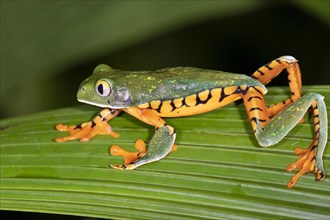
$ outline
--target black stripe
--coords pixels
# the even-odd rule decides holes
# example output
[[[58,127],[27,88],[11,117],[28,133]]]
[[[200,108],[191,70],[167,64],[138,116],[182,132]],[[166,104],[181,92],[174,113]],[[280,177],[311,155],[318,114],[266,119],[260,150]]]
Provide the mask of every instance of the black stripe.
[[[180,106],[184,106],[185,104],[186,107],[190,107],[186,104],[185,99],[187,97],[184,97],[182,101],[182,105]]]
[[[161,112],[161,108],[163,104],[163,102],[161,101],[157,109],[155,110],[160,113]]]
[[[81,129],[82,128],[81,124],[77,125],[76,126],[74,129]]]
[[[115,114],[116,112],[116,110],[112,109],[109,108],[109,110],[111,114]]]
[[[175,106],[174,101],[173,99],[173,103],[175,107],[176,108],[180,108],[184,105],[186,105],[184,99],[185,101],[184,97],[181,102],[181,105],[177,107]]]
[[[170,104],[172,108],[173,109],[169,112],[173,112],[176,108],[176,107],[173,100],[172,99]]]
[[[275,60],[280,64],[282,64],[282,62],[278,59]]]
[[[264,75],[266,74],[259,69],[257,71],[258,72],[263,76]]]
[[[267,121],[263,119],[259,119],[256,117],[254,117],[249,120],[252,121],[253,121],[257,123],[258,121],[262,122],[266,122]]]
[[[320,126],[316,132],[315,130],[315,135],[319,133],[320,128]]]
[[[239,89],[243,95],[247,95],[246,94],[250,87],[248,85],[244,91],[240,86]]]
[[[212,97],[211,92],[212,91],[208,90],[209,94],[208,92],[208,97],[204,100],[202,101],[199,97],[198,95],[199,93],[196,95],[196,105],[202,104],[206,104]]]
[[[257,98],[261,100],[263,100],[258,96],[251,96],[250,98],[249,96],[248,102],[250,102],[253,98]]]
[[[100,117],[101,121],[105,121],[107,119],[100,114],[102,113],[99,113],[98,116]]]
[[[219,102],[221,102],[228,96],[230,95],[226,95],[224,92],[224,88],[222,88],[220,96]]]
[[[262,95],[264,94],[254,86],[253,87],[256,91]]]
[[[96,124],[93,119],[91,122],[92,123],[91,128],[95,127],[96,125]]]
[[[266,64],[265,67],[269,70],[271,70],[274,69],[270,67],[269,64]]]
[[[235,92],[231,93],[234,94],[240,94],[245,95],[250,87],[248,86],[246,86],[246,89],[242,89],[239,85]]]
[[[149,105],[148,109],[152,109],[155,110],[160,113],[160,110],[162,106],[162,101],[160,101],[160,103],[157,108],[153,108],[150,103],[148,103]]]
[[[262,111],[263,111],[263,110],[257,107],[253,108],[252,108],[248,111],[251,112],[257,110]]]
[[[317,149],[317,144],[315,145],[313,145],[310,150],[311,151],[315,149],[316,147]]]
[[[250,121],[252,121],[257,122],[257,118],[255,117],[251,118]]]

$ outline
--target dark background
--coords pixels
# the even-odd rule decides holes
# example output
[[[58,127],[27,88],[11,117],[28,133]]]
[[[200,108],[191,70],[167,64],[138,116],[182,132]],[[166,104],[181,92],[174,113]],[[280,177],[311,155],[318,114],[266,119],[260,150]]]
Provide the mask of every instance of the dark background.
[[[234,1],[60,1],[1,1],[1,103],[0,108],[1,118],[68,106],[77,105],[76,92],[81,81],[89,75],[97,64],[106,63],[115,68],[129,70],[149,70],[173,66],[192,66],[219,70],[250,75],[259,67],[282,55],[292,55],[300,61],[304,85],[319,84],[329,84],[329,43],[329,1],[239,1]],[[276,80],[270,85],[287,85],[286,76]]]

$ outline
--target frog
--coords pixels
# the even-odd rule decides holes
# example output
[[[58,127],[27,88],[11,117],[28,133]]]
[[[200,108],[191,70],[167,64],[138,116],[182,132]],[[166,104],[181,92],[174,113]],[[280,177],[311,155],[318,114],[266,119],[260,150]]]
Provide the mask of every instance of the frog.
[[[89,141],[98,135],[109,135],[117,139],[120,135],[114,131],[109,123],[111,119],[115,118],[119,113],[124,112],[155,128],[155,132],[148,144],[148,148],[143,140],[136,140],[135,145],[136,151],[127,151],[116,145],[111,146],[110,154],[114,156],[120,156],[124,158],[124,164],[110,165],[113,169],[124,170],[132,170],[145,164],[161,160],[178,148],[175,143],[176,135],[176,130],[163,119],[197,115],[218,109],[239,100],[243,101],[254,136],[261,147],[268,147],[278,143],[298,124],[303,121],[304,115],[309,111],[313,116],[313,123],[314,137],[309,146],[305,149],[297,147],[293,150],[298,156],[297,160],[286,167],[286,171],[298,170],[288,182],[287,187],[292,188],[303,174],[310,172],[314,173],[316,181],[322,181],[325,177],[325,172],[323,166],[322,158],[327,142],[327,117],[326,108],[323,96],[317,93],[302,94],[302,86],[301,71],[297,59],[289,55],[284,55],[262,66],[251,75],[231,73],[215,70],[211,70],[194,67],[172,67],[149,71],[128,71],[115,69],[105,64],[98,65],[90,76],[81,83],[77,93],[77,101],[99,107],[103,109],[99,114],[90,121],[76,125],[56,124],[56,130],[70,132],[69,136],[56,138],[55,142],[64,142],[78,139],[82,142]],[[283,72],[287,72],[289,87],[292,95],[281,102],[266,106],[265,97],[267,93],[266,85]]]

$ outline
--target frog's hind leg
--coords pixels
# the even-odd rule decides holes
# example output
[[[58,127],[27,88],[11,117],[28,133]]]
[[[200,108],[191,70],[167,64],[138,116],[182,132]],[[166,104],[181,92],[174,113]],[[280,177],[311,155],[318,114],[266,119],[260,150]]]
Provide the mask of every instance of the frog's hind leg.
[[[301,175],[308,172],[314,172],[317,180],[319,181],[323,179],[325,175],[323,167],[322,157],[327,139],[327,117],[325,104],[321,95],[314,93],[308,93],[291,104],[270,119],[267,113],[267,108],[264,101],[263,95],[254,87],[249,87],[242,97],[257,140],[261,146],[266,147],[276,144],[286,136],[289,132],[301,119],[310,107],[312,105],[314,117],[314,126],[315,136],[310,146],[305,150],[298,148],[295,149],[295,153],[299,155],[297,161],[287,167],[288,172],[296,168],[299,170],[297,174],[292,177],[288,184],[288,187],[293,187]]]
[[[176,137],[176,133],[173,127],[166,124],[164,120],[163,120],[150,110],[146,109],[142,109],[135,107],[123,110],[142,121],[155,127],[155,133],[149,143],[147,153],[143,152],[143,153],[136,156],[136,160],[128,162],[127,164],[126,155],[127,152],[125,152],[121,155],[124,156],[125,164],[121,165],[112,165],[110,166],[116,169],[124,169],[131,170],[136,168],[142,165],[156,161],[157,161],[165,157],[173,150],[175,150],[176,146],[174,143]]]
[[[253,73],[251,77],[256,79],[265,85],[269,83],[273,79],[277,77],[285,68],[288,74],[288,80],[291,93],[291,97],[283,101],[268,107],[267,112],[269,117],[273,117],[275,115],[280,111],[301,97],[302,90],[301,73],[300,68],[298,62],[294,57],[290,56],[282,56],[263,66]]]
[[[294,186],[300,176],[307,172],[314,172],[317,181],[322,181],[325,177],[325,173],[323,167],[322,156],[326,145],[327,139],[327,120],[326,107],[324,102],[323,97],[318,94],[313,95],[318,97],[317,100],[312,103],[314,128],[314,132],[315,136],[313,141],[307,149],[296,148],[294,152],[299,155],[297,161],[288,166],[287,167],[287,171],[292,171],[293,169],[297,169],[300,171],[294,176],[293,176],[288,184],[288,188]]]

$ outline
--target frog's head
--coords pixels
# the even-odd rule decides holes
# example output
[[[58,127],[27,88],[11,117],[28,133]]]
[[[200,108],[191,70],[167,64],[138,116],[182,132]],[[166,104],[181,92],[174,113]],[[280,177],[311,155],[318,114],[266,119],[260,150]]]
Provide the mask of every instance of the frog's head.
[[[101,107],[118,108],[125,108],[129,103],[130,99],[130,95],[127,89],[124,87],[116,85],[115,80],[118,71],[114,70],[109,66],[104,64],[100,64],[94,69],[93,74],[82,82],[77,93],[77,97],[78,101],[89,104],[94,105]]]

